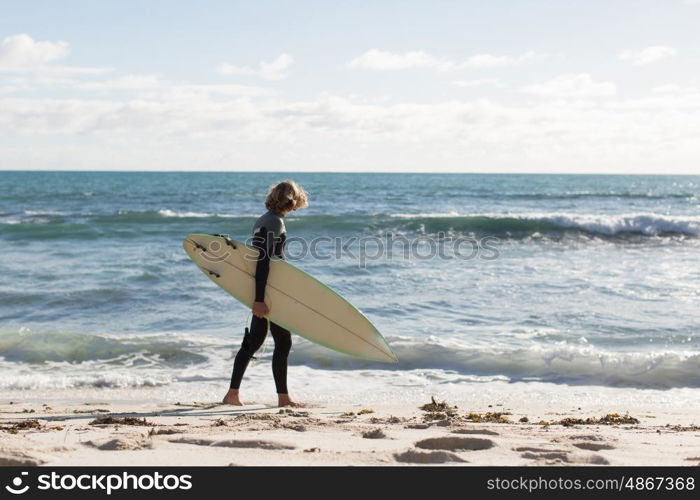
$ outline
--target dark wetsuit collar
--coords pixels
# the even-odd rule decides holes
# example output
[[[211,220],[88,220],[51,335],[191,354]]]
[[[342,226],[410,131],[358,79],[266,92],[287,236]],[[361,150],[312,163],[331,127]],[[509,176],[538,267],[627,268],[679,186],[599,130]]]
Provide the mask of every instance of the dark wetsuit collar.
[[[284,218],[284,214],[282,214],[278,212],[271,210],[269,210],[270,213],[275,215],[281,218]]]

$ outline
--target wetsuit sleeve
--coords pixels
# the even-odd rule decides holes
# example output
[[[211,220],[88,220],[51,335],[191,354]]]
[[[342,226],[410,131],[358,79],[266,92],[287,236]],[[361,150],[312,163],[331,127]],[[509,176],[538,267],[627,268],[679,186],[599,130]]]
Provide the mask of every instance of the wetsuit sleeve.
[[[274,241],[271,241],[273,237],[272,233],[268,231],[266,227],[262,227],[253,235],[252,245],[259,250],[259,253],[256,265],[255,280],[255,302],[264,302],[265,289],[269,273],[270,259],[272,253]]]

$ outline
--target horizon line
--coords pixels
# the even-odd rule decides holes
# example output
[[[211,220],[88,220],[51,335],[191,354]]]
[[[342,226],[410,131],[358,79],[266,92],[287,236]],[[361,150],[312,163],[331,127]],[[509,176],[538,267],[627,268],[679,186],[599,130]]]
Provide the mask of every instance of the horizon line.
[[[698,177],[700,174],[682,173],[623,173],[601,172],[520,172],[505,171],[499,172],[485,172],[481,171],[467,172],[435,171],[377,171],[349,170],[334,171],[326,170],[319,171],[303,170],[296,171],[256,170],[229,171],[225,170],[112,170],[52,169],[0,169],[0,173],[7,172],[44,172],[69,173],[196,173],[209,174],[213,173],[222,174],[368,174],[372,175],[383,174],[412,174],[461,175],[555,175],[588,176],[604,175],[609,176],[677,176]]]

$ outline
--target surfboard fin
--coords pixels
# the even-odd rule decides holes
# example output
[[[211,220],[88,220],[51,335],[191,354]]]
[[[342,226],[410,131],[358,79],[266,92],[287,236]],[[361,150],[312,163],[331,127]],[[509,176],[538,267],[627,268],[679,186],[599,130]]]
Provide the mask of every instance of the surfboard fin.
[[[213,236],[219,237],[223,238],[226,244],[234,249],[238,249],[235,243],[231,240],[227,234],[213,234]]]

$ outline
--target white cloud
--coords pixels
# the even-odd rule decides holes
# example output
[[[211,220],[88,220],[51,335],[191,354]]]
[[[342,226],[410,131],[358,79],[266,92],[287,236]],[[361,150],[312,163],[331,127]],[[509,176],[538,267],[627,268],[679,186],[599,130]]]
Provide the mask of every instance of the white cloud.
[[[700,153],[700,93],[694,80],[685,86],[669,85],[658,87],[643,98],[594,98],[616,96],[615,82],[595,81],[588,73],[564,75],[516,90],[553,99],[514,99],[518,95],[506,95],[503,101],[490,99],[457,99],[434,102],[398,102],[393,98],[368,98],[356,95],[325,94],[304,100],[289,99],[266,88],[232,84],[218,85],[169,81],[157,75],[133,74],[107,79],[21,72],[4,75],[5,87],[0,87],[0,136],[6,138],[0,152],[0,164],[28,168],[99,168],[238,169],[258,170],[272,168],[331,170],[400,169],[404,170],[557,171],[662,172],[670,165],[678,172],[693,173]],[[437,59],[424,52],[407,58],[389,59],[395,67],[424,67],[448,72],[472,60],[472,65],[505,64],[481,57],[457,62]],[[453,86],[473,87],[504,85],[496,78],[453,80]],[[273,62],[250,71],[284,72],[286,65]],[[510,59],[510,65],[533,56],[525,54]],[[20,94],[34,84],[40,94]],[[52,67],[57,58],[42,64]]]
[[[214,100],[210,92],[199,95],[155,92],[153,98],[123,99],[82,99],[0,98],[0,133],[16,138],[7,145],[29,141],[44,159],[33,167],[80,161],[90,168],[99,160],[104,168],[123,168],[127,163],[136,167],[166,165],[170,169],[186,169],[195,164],[213,168],[267,168],[282,163],[289,169],[390,169],[393,164],[408,169],[542,171],[622,171],[620,165],[633,166],[635,173],[668,167],[691,172],[700,153],[700,94],[656,95],[641,99],[577,101],[538,100],[520,104],[507,104],[485,99],[444,101],[431,104],[404,102],[378,102],[327,93],[309,101],[292,101],[269,97],[242,98],[238,96]],[[60,149],[65,142],[86,145],[95,157]],[[71,141],[42,141],[41,136],[72,136]],[[0,155],[6,161],[10,153],[5,149]]]
[[[48,76],[17,77],[6,79],[8,85],[0,86],[0,93],[14,93],[28,91],[58,89],[69,91],[74,90],[82,92],[100,92],[107,96],[116,91],[121,91],[137,95],[143,98],[161,100],[191,98],[207,98],[216,96],[229,97],[258,97],[275,95],[272,90],[259,87],[235,84],[194,84],[175,82],[164,80],[155,75],[145,74],[131,74],[108,80],[90,80]]]
[[[264,88],[251,86],[232,84],[171,84],[160,88],[158,97],[167,99],[172,98],[180,99],[193,97],[206,99],[212,97],[218,96],[223,97],[234,97],[249,98],[275,95],[273,91]]]
[[[261,61],[256,68],[244,66],[237,66],[225,62],[220,64],[217,69],[217,72],[223,75],[238,75],[257,76],[267,80],[279,80],[287,78],[289,69],[294,63],[294,59],[287,54],[283,53],[270,62]]]
[[[347,64],[349,68],[358,69],[381,70],[399,70],[417,68],[440,68],[448,63],[437,58],[423,51],[412,51],[399,54],[389,52],[376,49],[370,49],[363,54],[353,59]]]
[[[104,81],[96,81],[74,82],[72,86],[77,89],[86,90],[145,90],[158,88],[160,84],[158,77],[154,75],[126,75],[116,79]]]
[[[498,88],[502,88],[506,86],[498,79],[476,79],[474,80],[457,80],[452,82],[452,84],[458,87],[469,88],[477,87],[492,86]]]
[[[459,67],[465,67],[477,69],[484,68],[489,68],[518,65],[525,62],[530,59],[534,58],[537,54],[533,51],[529,51],[517,57],[506,56],[496,56],[488,54],[480,54],[469,57],[465,62],[457,65]]]
[[[670,46],[658,45],[660,46],[651,46],[638,51],[630,50],[626,50],[621,52],[618,57],[621,60],[629,62],[635,66],[641,66],[657,62],[674,56],[677,54],[677,50]]]
[[[37,75],[44,74],[77,74],[92,75],[105,73],[112,70],[109,68],[99,68],[64,66],[52,64],[56,61],[63,59],[69,54],[69,46],[67,42],[61,41],[36,41],[27,34],[17,34],[5,38],[0,44],[0,72],[32,72]]]
[[[52,42],[48,41],[36,41],[26,34],[17,34],[5,38],[0,44],[0,69],[9,70],[15,70],[30,69],[45,65],[53,61],[61,59],[67,56],[69,52],[68,43],[63,41]]]
[[[376,70],[383,71],[414,69],[435,69],[439,71],[452,71],[466,69],[482,69],[518,65],[536,56],[535,52],[529,51],[519,56],[498,56],[487,54],[480,54],[474,55],[462,61],[452,61],[444,58],[440,58],[423,51],[412,51],[401,53],[394,53],[377,49],[370,49],[347,63],[348,67],[354,69]]]
[[[520,88],[521,92],[545,97],[558,98],[586,98],[612,96],[616,94],[616,84],[612,82],[595,82],[588,73],[582,73],[580,74],[566,74],[560,75],[548,81],[527,86]]]
[[[684,86],[676,84],[665,84],[652,88],[652,92],[656,94],[685,94],[696,93],[700,92],[700,87],[696,86]]]

